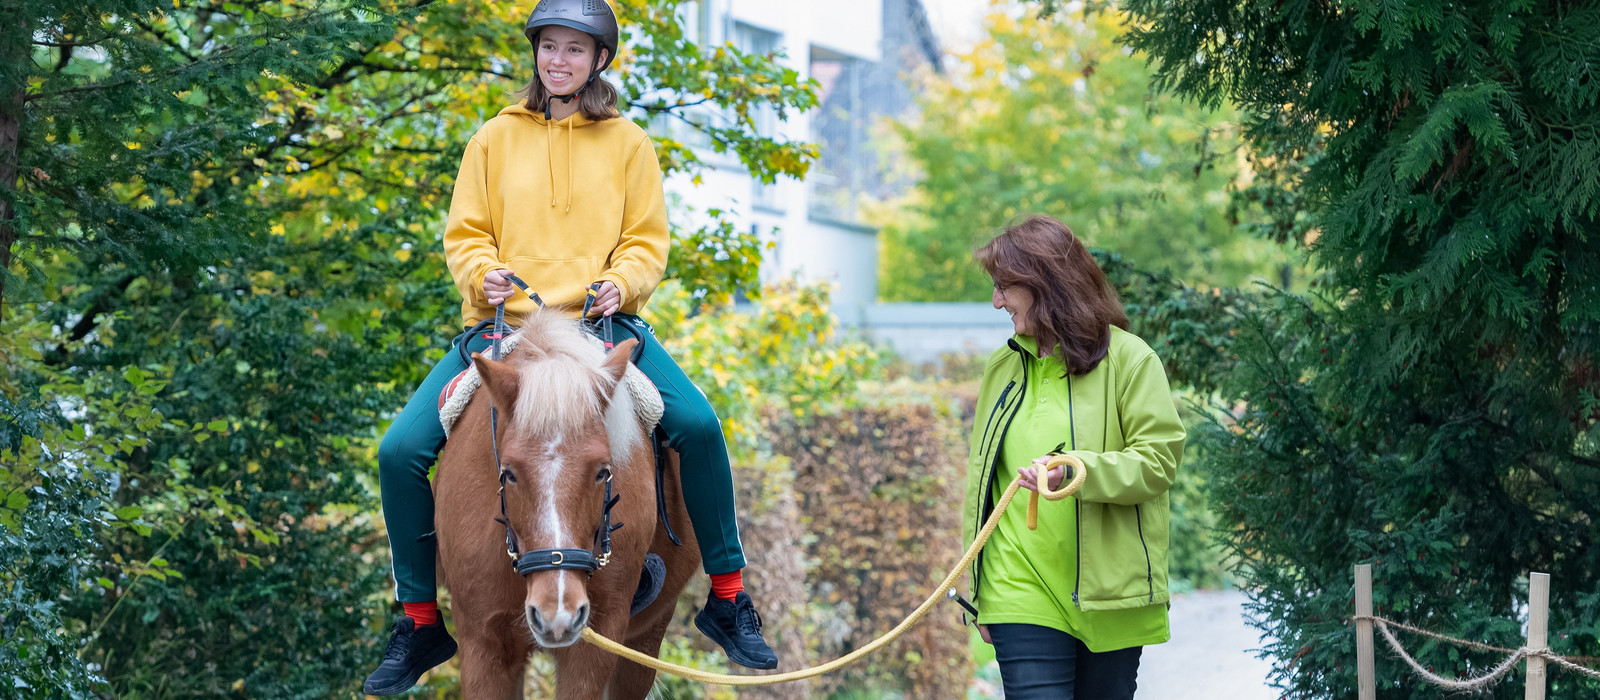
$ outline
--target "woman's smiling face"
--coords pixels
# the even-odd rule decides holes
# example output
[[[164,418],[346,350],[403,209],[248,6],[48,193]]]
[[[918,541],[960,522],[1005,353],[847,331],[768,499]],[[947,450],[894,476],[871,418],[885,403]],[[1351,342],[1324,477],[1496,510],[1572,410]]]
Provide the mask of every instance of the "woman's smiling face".
[[[992,304],[994,308],[1004,310],[1010,314],[1012,319],[1015,333],[1019,335],[1033,335],[1033,330],[1027,313],[1033,305],[1034,297],[1028,289],[1020,285],[1002,287],[997,283],[994,287],[992,295]]]
[[[550,26],[541,30],[538,35],[537,68],[539,78],[548,92],[554,95],[570,95],[585,84],[596,63],[596,42],[590,35],[572,28],[559,26]]]

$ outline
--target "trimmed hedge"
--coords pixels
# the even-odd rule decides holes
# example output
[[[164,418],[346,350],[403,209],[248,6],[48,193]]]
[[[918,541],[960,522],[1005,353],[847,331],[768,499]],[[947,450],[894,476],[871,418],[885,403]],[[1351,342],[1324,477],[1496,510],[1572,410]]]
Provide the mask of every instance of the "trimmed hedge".
[[[896,404],[852,409],[800,423],[780,420],[773,433],[774,451],[791,457],[804,532],[813,633],[808,645],[813,658],[823,662],[857,649],[894,627],[914,610],[961,555],[959,504],[963,479],[960,418],[950,408],[924,404]],[[956,607],[938,608],[891,646],[857,664],[815,682],[820,695],[865,688],[901,691],[906,698],[947,698],[970,683],[973,669],[966,630],[960,626]]]

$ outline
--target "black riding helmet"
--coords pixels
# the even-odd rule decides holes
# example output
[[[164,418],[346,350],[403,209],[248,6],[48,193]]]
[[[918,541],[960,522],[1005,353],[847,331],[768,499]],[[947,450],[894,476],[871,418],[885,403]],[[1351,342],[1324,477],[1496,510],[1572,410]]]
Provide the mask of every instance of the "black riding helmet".
[[[537,37],[541,28],[549,26],[563,26],[581,31],[595,38],[598,49],[606,49],[606,60],[593,69],[585,87],[610,65],[617,52],[619,41],[619,31],[616,15],[606,0],[540,0],[527,23],[524,34],[537,52]]]

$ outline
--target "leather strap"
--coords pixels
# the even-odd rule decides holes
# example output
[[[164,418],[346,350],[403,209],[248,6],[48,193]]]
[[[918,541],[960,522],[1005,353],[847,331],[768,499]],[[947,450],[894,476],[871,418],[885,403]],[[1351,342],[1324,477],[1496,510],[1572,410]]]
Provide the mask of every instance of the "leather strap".
[[[533,550],[522,554],[515,564],[516,571],[524,576],[534,572],[554,570],[574,570],[592,573],[601,565],[590,550],[577,548],[558,548]]]

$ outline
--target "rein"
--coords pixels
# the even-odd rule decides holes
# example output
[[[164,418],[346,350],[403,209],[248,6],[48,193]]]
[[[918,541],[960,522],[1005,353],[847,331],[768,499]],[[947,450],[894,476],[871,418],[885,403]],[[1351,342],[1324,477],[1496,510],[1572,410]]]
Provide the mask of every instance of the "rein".
[[[494,520],[503,525],[506,532],[506,551],[514,570],[523,577],[539,571],[560,570],[582,571],[591,575],[610,561],[611,533],[622,527],[623,523],[611,524],[612,509],[620,500],[620,496],[613,495],[613,474],[606,470],[602,507],[602,523],[595,536],[597,554],[592,550],[577,548],[544,548],[520,552],[517,536],[510,523],[505,498],[505,489],[508,482],[515,483],[515,476],[504,467],[498,445],[498,410],[490,400],[491,438],[499,482],[500,516]],[[492,331],[487,337],[492,341],[490,359],[499,363],[502,355],[501,343],[511,330],[505,320],[503,300],[496,308]],[[544,304],[540,296],[516,275],[507,275],[507,279],[526,294],[543,310]],[[589,288],[582,314],[586,318],[597,296],[599,282]],[[611,349],[611,319],[605,316],[601,322],[605,332],[607,351]],[[488,324],[488,320],[477,323],[468,333],[468,338]],[[457,348],[467,358],[464,341]]]

